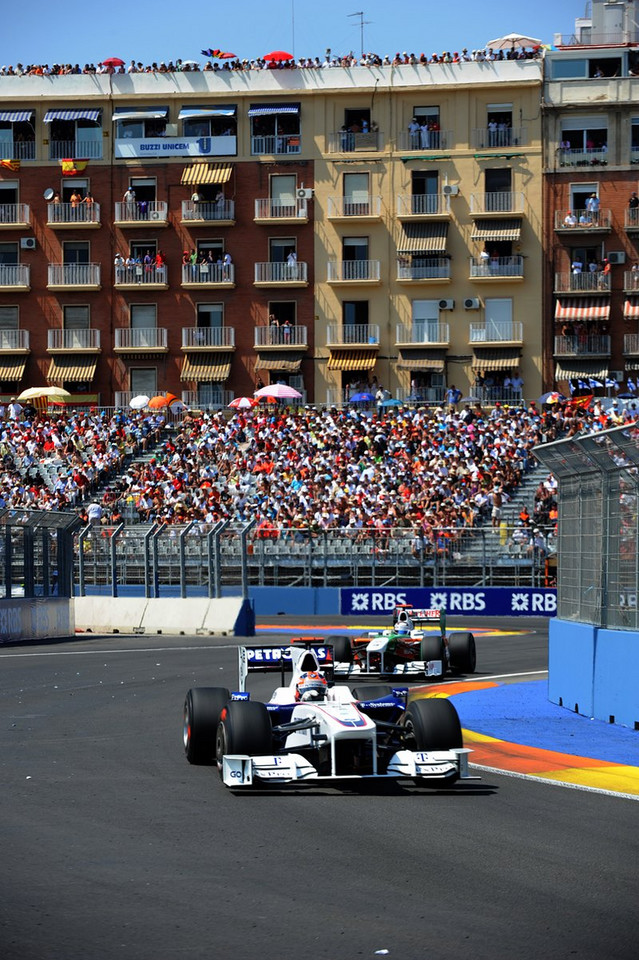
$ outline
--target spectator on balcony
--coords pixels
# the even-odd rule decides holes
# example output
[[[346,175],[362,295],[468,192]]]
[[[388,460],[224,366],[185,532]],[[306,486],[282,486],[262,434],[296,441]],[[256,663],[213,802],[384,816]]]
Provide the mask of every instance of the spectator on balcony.
[[[287,259],[287,272],[289,280],[296,280],[298,272],[297,265],[297,254],[295,250],[291,250],[288,254]]]
[[[461,399],[462,395],[461,391],[453,384],[446,390],[445,397],[446,403],[450,406],[455,408]]]
[[[579,254],[576,253],[572,262],[571,269],[573,275],[581,275],[583,268],[583,263]]]
[[[285,319],[282,325],[282,335],[284,344],[290,344],[291,340],[291,324],[289,320]]]
[[[115,256],[114,260],[115,272],[115,283],[121,283],[124,281],[125,269],[125,264],[126,262],[123,256],[118,252]]]
[[[158,250],[155,256],[153,263],[155,270],[157,282],[165,283],[166,271],[166,260],[165,256],[161,250]]]
[[[635,209],[639,208],[639,198],[636,192],[634,190],[629,198],[628,205],[629,209]]]
[[[598,220],[600,205],[600,201],[598,196],[596,193],[592,193],[587,199],[585,204],[586,210],[590,215],[592,222],[596,223]]]
[[[408,128],[410,149],[420,149],[420,125],[415,116],[410,121]]]
[[[84,216],[87,222],[93,222],[94,218],[93,210],[95,201],[90,191],[91,190],[87,190],[85,195],[83,199],[81,200],[81,204],[85,204],[84,212]]]
[[[599,288],[606,290],[610,288],[611,265],[609,259],[604,259],[602,263],[602,268],[599,274]]]
[[[215,210],[217,218],[222,218],[224,213],[225,205],[225,199],[224,194],[222,190],[218,190],[215,197]]]
[[[203,198],[200,194],[196,188],[190,198],[194,206],[194,211],[197,215],[198,207],[198,203],[202,202]]]
[[[79,220],[79,209],[82,202],[82,197],[78,190],[74,189],[70,197],[71,216],[71,220]]]
[[[513,399],[519,401],[522,399],[522,395],[524,383],[519,371],[517,369],[512,376],[510,385],[512,393]]]
[[[225,252],[223,259],[223,281],[231,281],[231,270],[233,263],[232,258],[229,252]]]
[[[274,314],[269,314],[269,326],[270,332],[269,337],[271,344],[276,345],[279,343],[279,329],[280,325],[277,316]]]
[[[135,214],[136,210],[135,205],[135,200],[136,196],[133,188],[130,185],[125,192],[123,197],[123,201],[125,205],[125,219],[130,220],[135,219]]]
[[[576,226],[578,222],[577,218],[573,212],[569,210],[566,215],[564,219],[564,226],[568,227],[572,227]]]

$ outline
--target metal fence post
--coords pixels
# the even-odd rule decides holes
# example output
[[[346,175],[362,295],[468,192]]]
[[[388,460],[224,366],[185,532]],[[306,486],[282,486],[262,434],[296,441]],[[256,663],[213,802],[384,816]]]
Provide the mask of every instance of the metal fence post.
[[[160,594],[159,565],[158,548],[158,540],[167,524],[163,522],[159,524],[158,528],[152,536],[151,540],[152,544],[152,557],[153,579],[153,594],[154,598],[158,598]]]
[[[257,525],[257,517],[245,523],[240,532],[241,568],[242,598],[247,600],[248,596],[248,565],[247,542],[247,536],[251,529]]]
[[[122,529],[124,529],[125,524],[122,521],[113,531],[110,538],[110,553],[112,581],[112,586],[111,593],[112,597],[117,598],[118,594],[117,561],[117,538]]]
[[[154,522],[148,531],[144,534],[144,595],[146,599],[151,598],[152,594],[152,582],[150,574],[151,558],[151,539],[158,528],[158,524]]]
[[[208,534],[207,541],[208,567],[208,593],[209,599],[220,598],[221,594],[221,573],[220,550],[220,538],[222,533],[230,524],[231,520],[219,520]]]
[[[78,534],[78,568],[79,590],[79,595],[82,597],[86,596],[85,567],[85,550],[84,543],[86,535],[90,529],[90,525],[87,525],[80,530]]]
[[[191,529],[196,525],[197,521],[191,520],[179,534],[179,550],[180,572],[180,594],[182,599],[187,598],[186,567],[186,560],[185,539]]]

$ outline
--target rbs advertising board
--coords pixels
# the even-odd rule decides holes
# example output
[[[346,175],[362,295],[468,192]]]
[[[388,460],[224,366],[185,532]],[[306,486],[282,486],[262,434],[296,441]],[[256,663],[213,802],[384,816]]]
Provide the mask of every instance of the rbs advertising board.
[[[340,611],[342,615],[389,616],[397,604],[410,604],[417,608],[440,609],[451,615],[510,617],[523,616],[551,617],[556,615],[557,600],[556,589],[544,588],[408,588],[404,589],[374,588],[345,588],[340,591]]]

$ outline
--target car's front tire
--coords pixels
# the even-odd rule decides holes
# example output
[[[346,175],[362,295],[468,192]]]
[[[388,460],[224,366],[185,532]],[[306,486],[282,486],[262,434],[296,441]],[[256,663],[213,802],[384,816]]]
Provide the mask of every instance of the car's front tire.
[[[456,709],[449,700],[437,698],[415,700],[409,703],[403,721],[403,738],[408,749],[416,751],[434,751],[461,748],[463,744],[461,726]]]
[[[352,664],[353,660],[353,654],[351,642],[349,637],[345,635],[335,635],[327,637],[326,641],[327,645],[332,645],[334,660],[336,662]]]
[[[221,773],[224,755],[241,755],[254,756],[271,755],[273,751],[273,736],[271,720],[265,704],[255,701],[229,701],[221,712],[215,742],[215,752],[218,769]]]
[[[192,764],[211,765],[215,759],[215,743],[220,714],[230,696],[228,688],[193,688],[188,691],[185,700],[183,716],[183,744],[187,760]]]

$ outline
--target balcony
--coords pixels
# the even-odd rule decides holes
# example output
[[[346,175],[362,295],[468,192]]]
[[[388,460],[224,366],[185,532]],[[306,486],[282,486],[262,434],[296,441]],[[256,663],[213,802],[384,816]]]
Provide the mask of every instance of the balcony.
[[[199,391],[185,390],[181,390],[181,400],[188,409],[196,409],[205,411],[210,410],[218,410],[227,408],[234,397],[234,391],[221,388],[218,384],[208,385],[203,383]]]
[[[254,286],[273,286],[304,287],[308,285],[307,274],[307,263],[299,262],[290,265],[285,262],[267,262],[263,263],[255,263]]]
[[[204,202],[182,201],[182,207],[181,220],[192,225],[206,224],[210,222],[214,222],[219,225],[233,225],[235,221],[235,202],[231,200],[222,200],[215,202]]]
[[[420,258],[418,263],[405,262],[399,257],[397,265],[397,281],[403,283],[437,281],[449,281],[451,277],[450,258]]]
[[[375,324],[355,324],[349,325],[333,324],[327,326],[327,346],[332,347],[348,347],[379,346],[379,325]]]
[[[450,218],[450,205],[448,199],[438,194],[422,194],[418,195],[397,195],[397,217],[402,220],[407,219]]]
[[[523,344],[523,323],[519,321],[506,322],[490,321],[484,323],[472,321],[469,325],[469,343],[473,345],[500,345]]]
[[[30,268],[28,265],[16,264],[0,264],[0,291],[7,292],[28,292],[30,289]]]
[[[235,288],[235,265],[201,263],[199,264],[182,264],[182,286],[199,289],[220,285],[229,288]]]
[[[30,349],[30,345],[29,330],[18,329],[16,330],[0,330],[0,352],[5,353],[29,353]]]
[[[82,140],[78,139],[70,141],[56,140],[51,140],[49,144],[49,160],[78,159],[84,159],[99,160],[103,158],[103,150],[101,132],[100,130],[100,139]]]
[[[611,233],[611,209],[600,209],[599,211],[593,212],[586,210],[579,210],[569,211],[565,214],[561,211],[555,211],[555,219],[554,230],[561,233],[597,233],[602,232]]]
[[[267,198],[255,200],[255,208],[254,221],[268,223],[293,220],[303,223],[308,223],[308,199],[295,199],[288,201]]]
[[[101,268],[99,264],[86,264],[73,263],[69,264],[48,264],[48,278],[47,287],[51,290],[79,289],[84,290],[99,290],[101,285]]]
[[[344,218],[366,220],[376,220],[381,218],[381,196],[368,195],[357,199],[352,199],[348,197],[328,197],[328,219],[340,219]]]
[[[345,261],[328,261],[328,283],[357,284],[376,284],[380,282],[380,260],[347,260]]]
[[[21,203],[11,203],[9,204],[0,204],[0,230],[6,229],[27,228],[30,224],[30,210],[29,205]]]
[[[132,328],[127,327],[114,329],[114,352],[121,353],[168,353],[168,332],[166,328]]]
[[[251,155],[266,155],[299,154],[301,151],[301,138],[300,134],[295,134],[287,135],[280,134],[268,136],[251,136]]]
[[[63,329],[53,329],[48,331],[47,338],[47,350],[51,353],[76,352],[81,353],[97,353],[101,351],[100,331],[93,329],[79,329],[75,330]]]
[[[639,269],[637,270],[624,271],[624,293],[634,293],[639,294]]]
[[[344,131],[328,134],[326,141],[326,154],[361,152],[378,152],[384,149],[384,136],[380,131],[360,132]]]
[[[553,355],[557,357],[609,357],[611,353],[611,337],[607,335],[594,335],[588,336],[575,335],[571,336],[555,336]]]
[[[611,289],[610,278],[610,274],[606,275],[601,272],[586,273],[559,273],[555,274],[554,293],[593,294],[609,294]]]
[[[269,326],[262,326],[254,328],[254,349],[266,349],[272,346],[279,349],[292,348],[297,349],[306,348],[308,344],[307,331],[307,326],[290,325],[281,327]]]
[[[128,202],[115,202],[115,217],[114,224],[121,227],[137,226],[141,223],[150,223],[156,226],[168,227],[168,203],[161,201],[128,201]]]
[[[503,280],[520,280],[524,278],[524,259],[521,255],[490,258],[470,257],[470,279],[480,281]]]
[[[488,127],[482,128],[473,128],[471,132],[471,146],[475,149],[502,149],[516,147],[520,147],[528,144],[528,131],[526,126],[519,127],[505,127],[501,129],[492,130]]]
[[[636,356],[639,355],[639,334],[625,334],[624,337],[623,351],[624,355]]]
[[[399,323],[396,327],[396,344],[403,346],[432,346],[437,347],[448,346],[450,342],[450,327],[447,322],[431,321],[415,321],[409,328]]]
[[[639,207],[635,208],[626,208],[624,212],[624,226],[627,232],[639,232]]]
[[[168,289],[167,266],[158,267],[139,264],[135,266],[115,266],[115,286],[119,289],[128,289],[133,290],[141,287],[159,289]]]
[[[3,159],[24,161],[35,160],[36,156],[35,139],[28,141],[2,141],[2,149]]]
[[[589,167],[607,165],[608,161],[608,152],[606,147],[595,147],[597,148],[569,149],[557,148],[557,160],[560,167]]]
[[[415,150],[423,151],[426,150],[434,150],[436,151],[453,149],[455,145],[452,130],[432,130],[428,131],[416,131],[414,134],[409,131],[401,131],[398,140],[398,149],[402,151]]]
[[[55,203],[49,202],[47,206],[47,225],[56,229],[69,229],[82,227],[95,228],[100,228],[100,207],[99,203],[85,204]]]
[[[525,205],[525,197],[523,192],[517,191],[509,191],[505,192],[498,191],[485,193],[473,193],[470,197],[470,212],[473,217],[484,216],[520,215],[524,213]]]
[[[182,329],[182,351],[206,351],[210,352],[217,350],[227,351],[235,348],[235,329],[231,327],[190,327]]]

